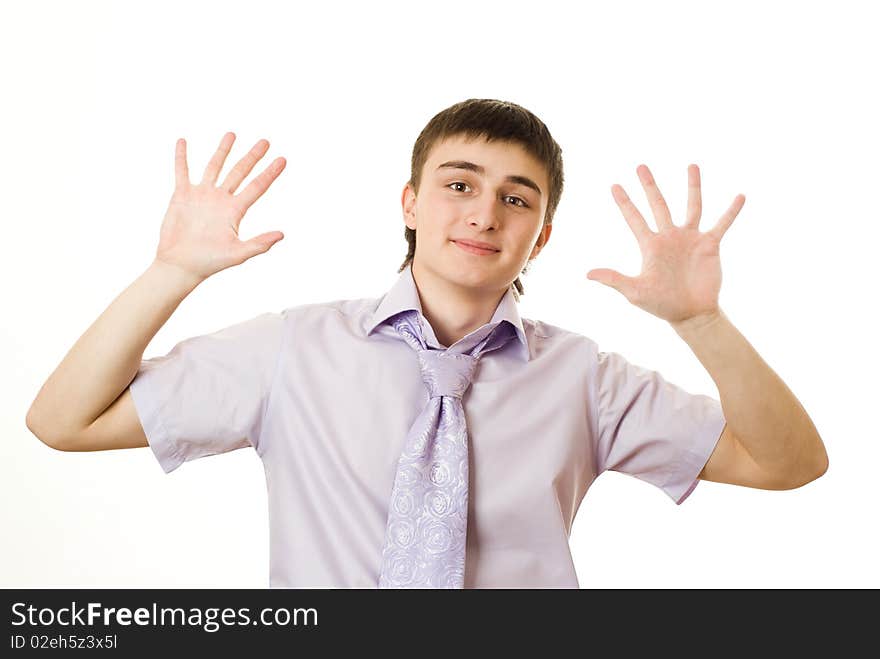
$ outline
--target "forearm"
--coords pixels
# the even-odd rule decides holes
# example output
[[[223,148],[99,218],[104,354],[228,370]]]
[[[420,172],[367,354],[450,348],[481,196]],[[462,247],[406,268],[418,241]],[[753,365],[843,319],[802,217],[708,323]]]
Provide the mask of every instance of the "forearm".
[[[133,283],[120,294],[77,341],[41,388],[27,414],[27,426],[43,441],[57,440],[86,427],[101,415],[129,385],[137,373],[146,346],[182,301],[201,282],[197,278],[160,261],[155,261]]]
[[[797,399],[782,380],[767,364],[721,310],[711,317],[671,325],[681,338],[687,343],[716,384],[727,424],[755,461],[771,473],[779,474],[794,481],[809,480],[827,467],[827,454],[823,443],[813,423]]]

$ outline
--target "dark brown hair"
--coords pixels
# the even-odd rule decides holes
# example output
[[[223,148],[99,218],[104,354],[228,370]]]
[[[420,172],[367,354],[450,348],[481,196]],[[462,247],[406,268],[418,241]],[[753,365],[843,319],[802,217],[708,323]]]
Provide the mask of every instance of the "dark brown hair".
[[[422,169],[434,144],[451,137],[463,136],[467,139],[483,138],[487,141],[495,140],[513,142],[523,147],[526,152],[543,164],[547,172],[549,185],[548,201],[542,227],[551,223],[562,193],[564,179],[563,170],[562,149],[553,138],[545,124],[530,111],[515,103],[491,99],[469,99],[453,105],[436,114],[421,131],[413,147],[411,163],[411,177],[409,183],[418,195]],[[404,236],[408,243],[408,253],[398,272],[402,272],[413,260],[416,247],[416,230],[405,227]],[[512,284],[514,296],[517,301],[525,291],[519,275]],[[532,261],[528,261],[520,274],[526,274]]]

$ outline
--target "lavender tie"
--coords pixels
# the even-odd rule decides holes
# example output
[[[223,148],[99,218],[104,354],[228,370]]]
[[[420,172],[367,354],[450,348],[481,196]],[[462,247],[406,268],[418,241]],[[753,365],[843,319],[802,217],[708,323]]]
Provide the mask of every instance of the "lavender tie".
[[[490,328],[486,325],[486,335],[466,354],[455,346],[445,350],[430,349],[424,340],[419,312],[411,310],[396,315],[392,325],[417,355],[429,396],[427,403],[409,430],[398,465],[391,496],[378,588],[463,588],[468,506],[468,433],[461,399],[471,382],[480,355],[501,347],[516,336],[513,325],[503,321]]]

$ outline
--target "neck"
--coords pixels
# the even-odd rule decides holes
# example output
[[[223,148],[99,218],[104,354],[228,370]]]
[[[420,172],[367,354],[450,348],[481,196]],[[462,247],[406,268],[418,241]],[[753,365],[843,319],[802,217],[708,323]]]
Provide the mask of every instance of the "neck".
[[[421,267],[419,260],[414,259],[412,266],[412,273],[419,296],[423,314],[431,326],[438,341],[447,348],[472,332],[489,323],[507,290],[466,288]]]

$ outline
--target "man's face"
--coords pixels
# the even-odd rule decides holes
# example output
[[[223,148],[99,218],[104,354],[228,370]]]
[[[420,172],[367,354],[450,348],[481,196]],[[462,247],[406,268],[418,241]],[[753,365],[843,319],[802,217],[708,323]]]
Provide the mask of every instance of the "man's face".
[[[506,289],[520,273],[528,259],[534,257],[548,240],[552,225],[542,227],[548,196],[548,178],[544,167],[518,144],[480,139],[468,142],[461,136],[454,136],[434,145],[423,168],[418,196],[408,184],[404,189],[402,200],[406,225],[417,231],[414,267],[448,281],[486,293]],[[460,240],[487,243],[499,250],[488,254],[478,254],[468,251],[456,242]],[[482,169],[476,172],[471,166]]]

